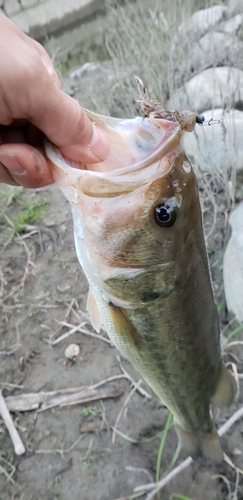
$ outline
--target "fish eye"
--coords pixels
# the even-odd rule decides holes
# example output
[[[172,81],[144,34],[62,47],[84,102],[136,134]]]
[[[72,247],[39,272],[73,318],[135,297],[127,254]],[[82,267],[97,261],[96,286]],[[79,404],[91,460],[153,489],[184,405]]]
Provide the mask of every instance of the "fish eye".
[[[165,228],[168,228],[174,225],[177,215],[175,208],[169,202],[165,202],[160,204],[156,206],[154,210],[155,220],[158,225]]]

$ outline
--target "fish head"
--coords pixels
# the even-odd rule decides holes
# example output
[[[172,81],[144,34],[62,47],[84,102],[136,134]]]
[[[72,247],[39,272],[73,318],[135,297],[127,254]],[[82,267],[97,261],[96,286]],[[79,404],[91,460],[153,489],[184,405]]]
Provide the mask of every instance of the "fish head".
[[[185,263],[185,251],[192,250],[188,246],[188,236],[197,231],[200,224],[200,209],[197,202],[197,187],[194,173],[188,160],[180,146],[182,132],[179,123],[160,119],[152,120],[138,117],[128,120],[102,117],[89,113],[90,118],[104,133],[110,146],[110,152],[106,160],[97,164],[75,164],[64,159],[52,145],[47,145],[47,153],[53,164],[54,178],[73,207],[76,247],[78,256],[89,282],[98,287],[107,299],[118,305],[129,307],[139,307],[149,301],[171,293]]]

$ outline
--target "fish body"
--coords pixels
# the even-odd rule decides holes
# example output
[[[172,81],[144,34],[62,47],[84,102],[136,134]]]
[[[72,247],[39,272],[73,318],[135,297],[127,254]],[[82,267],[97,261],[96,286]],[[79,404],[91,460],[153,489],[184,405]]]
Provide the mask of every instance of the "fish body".
[[[110,153],[105,161],[97,165],[75,165],[63,159],[59,152],[51,145],[47,145],[47,153],[53,164],[54,179],[72,205],[76,251],[90,286],[88,305],[92,324],[98,330],[103,325],[113,343],[123,355],[127,357],[138,370],[148,384],[173,414],[177,431],[183,446],[193,456],[202,455],[219,463],[222,458],[221,446],[210,415],[210,403],[227,407],[233,400],[232,381],[222,361],[221,355],[219,322],[213,294],[204,237],[196,177],[187,158],[180,145],[182,127],[178,120],[166,120],[158,117],[123,120],[98,116],[88,112],[90,118],[103,132],[110,144]]]

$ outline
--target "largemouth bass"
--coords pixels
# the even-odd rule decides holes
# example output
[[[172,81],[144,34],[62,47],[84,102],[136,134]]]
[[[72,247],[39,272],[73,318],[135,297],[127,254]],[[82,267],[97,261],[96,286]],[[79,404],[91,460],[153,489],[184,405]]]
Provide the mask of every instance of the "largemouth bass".
[[[90,286],[88,308],[92,324],[98,332],[102,324],[113,343],[135,366],[148,384],[174,415],[175,426],[183,447],[193,456],[202,455],[216,462],[222,461],[222,452],[219,439],[210,415],[210,404],[229,406],[233,398],[232,380],[223,363],[221,355],[219,322],[213,294],[204,237],[196,177],[187,158],[180,145],[182,132],[192,130],[199,119],[192,113],[169,112],[157,101],[150,99],[141,81],[137,79],[140,90],[139,98],[145,118],[124,119],[110,118],[87,112],[91,120],[100,128],[110,144],[110,152],[106,160],[98,164],[75,164],[64,159],[55,147],[47,144],[47,153],[53,165],[53,173],[55,180],[72,206],[76,252]]]

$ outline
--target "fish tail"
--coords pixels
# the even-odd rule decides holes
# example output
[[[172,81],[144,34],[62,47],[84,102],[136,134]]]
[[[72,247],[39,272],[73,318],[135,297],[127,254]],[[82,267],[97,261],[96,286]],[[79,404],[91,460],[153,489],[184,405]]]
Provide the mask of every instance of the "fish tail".
[[[181,443],[183,449],[194,459],[202,457],[215,463],[221,463],[223,460],[223,452],[221,447],[220,440],[218,434],[216,430],[212,424],[212,429],[207,433],[200,433],[196,434],[189,430],[182,429],[182,427],[176,423],[175,424],[176,431]]]

